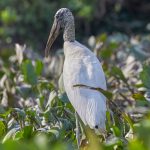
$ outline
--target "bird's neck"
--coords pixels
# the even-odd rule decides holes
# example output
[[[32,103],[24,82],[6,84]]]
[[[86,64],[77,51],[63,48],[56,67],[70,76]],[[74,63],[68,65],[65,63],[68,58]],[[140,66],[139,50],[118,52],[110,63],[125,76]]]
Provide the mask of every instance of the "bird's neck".
[[[64,39],[64,41],[68,41],[73,42],[75,41],[75,28],[74,21],[70,21],[72,22],[69,22],[65,25],[63,37]]]

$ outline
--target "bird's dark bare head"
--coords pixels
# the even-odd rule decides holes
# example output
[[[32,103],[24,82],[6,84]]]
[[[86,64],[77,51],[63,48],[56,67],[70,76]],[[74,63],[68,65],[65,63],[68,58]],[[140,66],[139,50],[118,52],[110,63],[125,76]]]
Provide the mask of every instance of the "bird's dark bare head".
[[[54,17],[54,22],[52,26],[52,27],[47,43],[45,50],[45,56],[47,57],[49,53],[49,51],[53,43],[59,34],[61,28],[62,29],[64,30],[64,34],[63,35],[64,41],[74,41],[75,39],[75,31],[74,22],[74,18],[71,12],[68,8],[62,8],[60,9],[56,12],[56,13]]]
[[[63,28],[65,27],[67,23],[74,22],[74,18],[71,11],[67,8],[62,8],[58,10],[55,15],[54,19],[58,22],[60,23],[60,27]]]

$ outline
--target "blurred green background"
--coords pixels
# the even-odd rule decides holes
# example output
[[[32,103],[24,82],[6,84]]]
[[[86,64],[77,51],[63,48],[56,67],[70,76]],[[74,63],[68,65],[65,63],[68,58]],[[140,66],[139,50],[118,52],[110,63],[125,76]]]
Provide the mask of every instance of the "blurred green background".
[[[0,50],[4,47],[10,47],[16,43],[22,44],[26,43],[28,47],[32,47],[36,50],[42,52],[40,51],[44,49],[53,20],[54,15],[57,10],[62,7],[66,7],[70,9],[73,13],[75,17],[76,23],[76,35],[77,39],[81,41],[85,41],[91,35],[97,35],[101,33],[105,32],[110,34],[114,32],[122,32],[130,35],[135,33],[144,32],[148,33],[150,30],[150,4],[149,0],[142,0],[144,1],[136,0],[75,0],[56,0],[58,1],[52,0],[0,0]],[[62,47],[62,40],[60,37],[57,41],[57,47]]]

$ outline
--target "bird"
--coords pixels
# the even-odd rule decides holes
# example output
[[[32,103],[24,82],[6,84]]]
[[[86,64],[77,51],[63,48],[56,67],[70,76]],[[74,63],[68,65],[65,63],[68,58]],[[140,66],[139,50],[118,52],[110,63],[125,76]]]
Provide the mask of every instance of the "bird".
[[[75,24],[74,17],[70,9],[66,8],[60,8],[56,13],[54,17],[54,21],[49,35],[45,50],[45,56],[48,57],[52,45],[62,29],[63,33],[64,47],[64,52],[65,58],[63,68],[63,77],[64,87],[69,100],[85,126],[89,126],[90,128],[100,132],[105,131],[106,125],[105,126],[106,118],[106,113],[107,109],[106,104],[106,97],[100,92],[89,88],[77,86],[75,85],[85,85],[89,87],[98,88],[98,87],[104,90],[108,89],[107,88],[105,75],[101,64],[98,59],[92,51],[82,44],[75,39]]]

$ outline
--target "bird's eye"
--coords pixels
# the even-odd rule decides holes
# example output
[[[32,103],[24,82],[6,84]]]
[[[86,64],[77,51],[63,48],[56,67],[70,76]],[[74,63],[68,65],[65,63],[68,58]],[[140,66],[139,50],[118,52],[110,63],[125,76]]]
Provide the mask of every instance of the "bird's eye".
[[[98,129],[98,125],[96,125],[95,128]]]
[[[60,17],[57,15],[54,17],[57,19]]]

